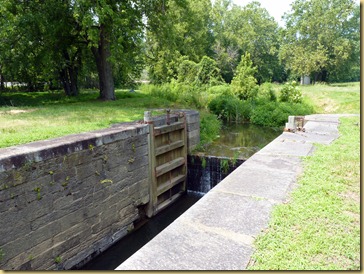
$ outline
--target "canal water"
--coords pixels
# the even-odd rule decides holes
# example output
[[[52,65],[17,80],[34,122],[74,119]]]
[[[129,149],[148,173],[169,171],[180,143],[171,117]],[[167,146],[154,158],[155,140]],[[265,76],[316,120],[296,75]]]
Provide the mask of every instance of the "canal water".
[[[202,197],[202,194],[193,192],[188,192],[170,206],[149,220],[139,228],[126,236],[81,268],[80,270],[113,270],[142,247],[159,233]]]
[[[246,123],[241,124],[236,124],[224,125],[220,133],[220,136],[211,144],[206,147],[204,151],[199,152],[200,155],[211,155],[221,157],[225,157],[241,159],[247,159],[272,141],[282,133],[283,128],[264,127]]]
[[[203,170],[199,171],[192,171],[193,175],[189,170],[189,178],[200,178],[198,183],[202,186],[196,186],[196,182],[187,184],[190,190],[173,204],[149,220],[139,228],[126,236],[81,268],[80,270],[113,270],[153,238],[196,202],[208,191],[219,182],[246,159],[247,159],[282,133],[282,129],[262,127],[246,124],[231,125],[224,126],[218,139],[211,144],[205,151],[199,152],[193,161],[195,166],[200,165]],[[227,161],[234,162],[228,172],[221,167],[221,161]],[[209,162],[217,162],[216,167],[210,167]],[[206,157],[206,164],[202,164],[202,157]],[[210,178],[215,178],[215,181]]]

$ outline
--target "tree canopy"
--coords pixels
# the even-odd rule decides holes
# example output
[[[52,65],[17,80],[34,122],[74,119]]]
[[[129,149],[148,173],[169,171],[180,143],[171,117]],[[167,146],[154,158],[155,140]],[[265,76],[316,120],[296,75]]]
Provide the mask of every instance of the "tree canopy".
[[[91,86],[92,81],[97,80],[101,100],[115,100],[115,85],[130,85],[138,79],[142,71],[147,69],[150,81],[158,84],[193,76],[187,69],[196,70],[199,63],[213,68],[212,74],[214,78],[223,80],[228,83],[237,78],[238,66],[241,60],[246,58],[248,52],[252,67],[256,68],[252,75],[258,82],[285,81],[289,75],[293,78],[309,74],[316,81],[343,81],[358,80],[360,76],[360,33],[359,29],[360,11],[359,6],[352,0],[296,0],[284,17],[286,25],[282,28],[259,2],[253,1],[243,7],[234,5],[231,0],[122,0],[36,0],[32,1],[18,0],[0,0],[0,90],[5,88],[4,82],[14,82],[25,83],[29,90],[41,90],[45,84],[50,88],[63,88],[68,96],[78,95],[80,84]]]
[[[285,63],[288,69],[299,75],[306,75],[311,76],[316,80],[325,81],[330,80],[351,80],[358,77],[358,72],[360,60],[359,58],[360,12],[359,6],[352,0],[313,0],[309,1],[297,0],[292,4],[292,12],[285,14],[286,28],[283,33],[283,40],[281,45],[280,56]]]

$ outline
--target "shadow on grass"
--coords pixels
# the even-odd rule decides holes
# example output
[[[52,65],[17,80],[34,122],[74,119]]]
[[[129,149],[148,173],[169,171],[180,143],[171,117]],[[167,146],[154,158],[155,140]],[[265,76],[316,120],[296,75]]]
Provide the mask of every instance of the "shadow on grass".
[[[79,103],[92,103],[103,102],[98,100],[99,92],[95,90],[88,90],[86,91],[82,91],[78,96],[70,97],[65,95],[63,91],[41,92],[4,92],[0,94],[0,106],[9,107],[31,107],[53,105]],[[133,99],[150,98],[149,95],[133,92],[118,90],[116,93],[116,101],[124,99]]]

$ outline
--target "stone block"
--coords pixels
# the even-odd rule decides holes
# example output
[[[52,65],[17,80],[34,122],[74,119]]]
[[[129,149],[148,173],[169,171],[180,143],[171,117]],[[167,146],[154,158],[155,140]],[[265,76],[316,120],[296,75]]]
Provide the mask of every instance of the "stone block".
[[[128,194],[132,199],[134,201],[134,205],[137,206],[148,203],[150,198],[149,193],[149,179],[147,178],[145,179],[133,184],[134,185],[129,186],[128,190]]]
[[[125,189],[118,193],[114,193],[114,194],[109,196],[104,202],[105,204],[106,202],[109,206],[116,205],[117,205],[118,208],[123,208],[129,204],[131,203],[131,199],[128,195],[128,189]]]
[[[187,135],[188,139],[191,139],[197,136],[200,136],[200,132],[197,130],[193,130],[195,131],[188,132]]]
[[[121,131],[120,130],[116,128],[112,129],[108,129],[107,134],[105,132],[102,137],[102,141],[104,145],[111,143],[129,138],[136,135],[137,133],[137,132],[136,128],[132,127],[132,128]]]
[[[131,158],[127,160],[127,168],[128,172],[132,172],[142,167],[143,167],[147,168],[149,163],[149,156],[147,155],[140,155],[142,156],[136,155],[135,157],[131,157]]]
[[[187,224],[179,222],[177,226],[174,222],[163,231],[163,235],[159,234],[115,269],[118,270],[179,270],[225,270],[242,270],[248,264],[253,248],[232,237],[226,237],[220,233],[214,233],[208,232],[191,224]]]
[[[187,124],[187,132],[192,132],[190,131],[198,130],[199,132],[200,128],[200,124],[198,123],[190,123],[192,124]]]
[[[190,111],[192,112],[186,112],[186,122],[189,124],[195,123],[199,123],[200,121],[200,117],[199,112],[195,111],[194,112]]]
[[[189,153],[193,151],[192,150],[200,143],[200,136],[198,136],[200,135],[196,136],[189,138],[188,138],[187,142],[188,140],[188,151]]]
[[[103,166],[103,162],[100,158],[99,160],[93,162],[86,165],[81,165],[76,167],[76,180],[79,181],[85,181],[83,180],[90,178],[88,177],[93,177],[97,175],[96,172],[100,172],[102,170]]]
[[[0,242],[0,248],[10,242],[14,241],[19,238],[21,238],[25,235],[29,233],[30,233],[31,229],[30,224],[28,220],[20,219],[18,219],[18,215],[17,212],[5,212],[1,214],[0,215],[0,235],[1,233]],[[3,250],[5,253],[4,249]]]

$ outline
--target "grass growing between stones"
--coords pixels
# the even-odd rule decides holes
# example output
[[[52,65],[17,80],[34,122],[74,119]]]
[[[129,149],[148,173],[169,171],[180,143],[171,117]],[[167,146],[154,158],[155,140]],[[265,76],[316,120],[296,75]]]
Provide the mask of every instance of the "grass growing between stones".
[[[269,227],[263,234],[258,237],[255,243],[257,249],[252,258],[253,263],[248,268],[252,270],[360,270],[360,130],[359,117],[340,118],[341,123],[339,127],[340,137],[329,145],[317,145],[313,155],[304,158],[304,173],[298,181],[299,187],[291,193],[290,200],[286,203],[275,207]]]

